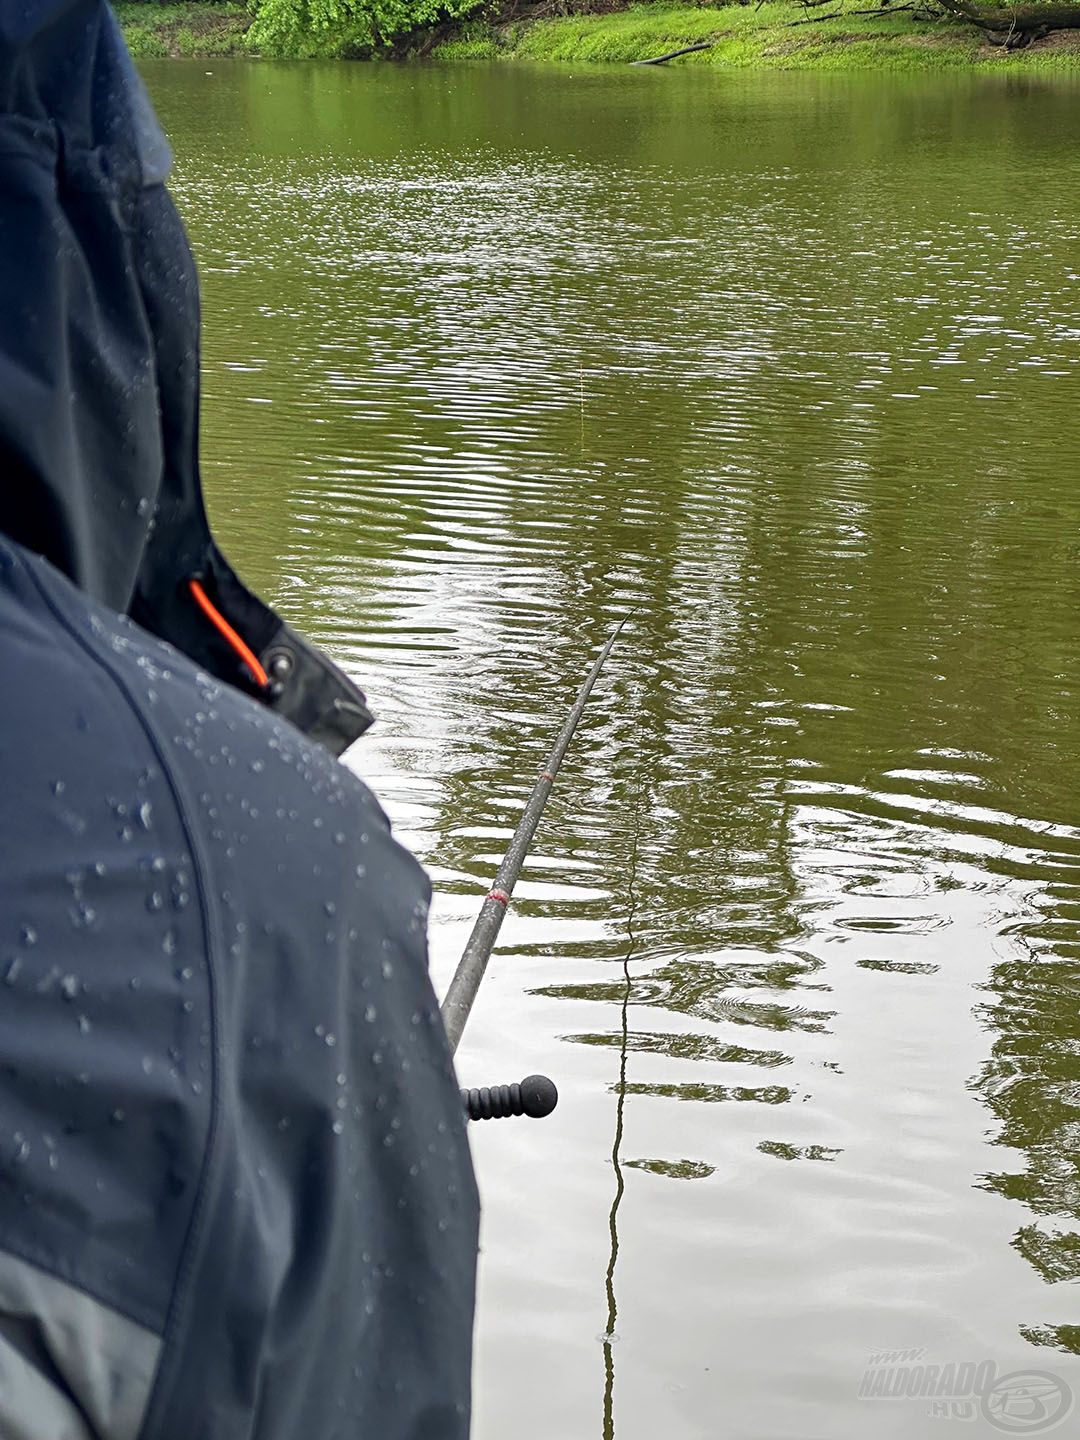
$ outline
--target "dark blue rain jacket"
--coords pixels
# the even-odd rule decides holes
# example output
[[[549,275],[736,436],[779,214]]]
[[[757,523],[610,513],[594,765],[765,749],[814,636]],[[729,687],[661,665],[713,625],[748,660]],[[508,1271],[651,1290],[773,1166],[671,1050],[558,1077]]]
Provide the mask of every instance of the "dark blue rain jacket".
[[[426,969],[427,882],[367,790],[334,758],[369,721],[361,692],[243,587],[210,539],[197,468],[197,288],[184,234],[164,187],[169,154],[108,9],[100,0],[0,0],[0,1368],[0,1438],[11,1440],[459,1440],[467,1435],[477,1204],[457,1088]],[[247,648],[243,652],[195,600],[192,582]]]

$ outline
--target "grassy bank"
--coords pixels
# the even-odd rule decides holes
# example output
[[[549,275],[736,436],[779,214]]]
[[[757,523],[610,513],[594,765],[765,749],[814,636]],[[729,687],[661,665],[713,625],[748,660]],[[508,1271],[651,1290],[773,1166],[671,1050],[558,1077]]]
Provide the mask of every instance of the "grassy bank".
[[[674,59],[670,64],[762,69],[927,71],[978,66],[1017,70],[1056,69],[1080,72],[1080,32],[1054,32],[1021,52],[988,44],[979,32],[948,18],[915,18],[912,12],[860,14],[850,12],[869,7],[866,0],[824,8],[827,14],[846,9],[849,13],[807,22],[808,11],[796,0],[769,0],[759,5],[735,4],[695,8],[654,2],[607,14],[569,16],[496,26],[475,21],[431,50],[435,59],[504,59],[533,61],[631,63],[708,41],[710,48]]]
[[[717,6],[675,5],[658,0],[604,13],[462,22],[421,38],[412,49],[439,60],[492,60],[627,64],[707,41],[710,48],[674,59],[670,64],[762,69],[927,71],[974,67],[1020,71],[1060,70],[1080,73],[1080,31],[1054,32],[1024,50],[1011,52],[987,43],[979,32],[947,18],[916,17],[911,11],[853,13],[869,7],[868,0],[843,0],[818,12],[831,17],[806,22],[808,13],[797,0],[767,0],[760,4],[739,3]],[[138,56],[211,56],[255,53],[249,39],[250,11],[236,4],[185,3],[119,4],[116,8],[132,51]]]
[[[244,5],[212,3],[120,3],[114,5],[129,47],[136,57],[176,57],[219,56],[251,53],[246,36],[252,21],[251,13]]]

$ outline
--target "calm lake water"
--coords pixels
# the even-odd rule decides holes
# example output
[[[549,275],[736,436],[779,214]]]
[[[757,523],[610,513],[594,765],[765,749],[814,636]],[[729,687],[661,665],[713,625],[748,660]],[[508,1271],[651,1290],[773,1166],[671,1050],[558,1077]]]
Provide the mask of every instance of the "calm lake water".
[[[278,65],[217,61],[148,63],[143,70],[176,148],[175,191],[203,270],[206,475],[217,530],[246,575],[361,680],[381,721],[348,760],[373,785],[436,881],[432,967],[445,986],[520,808],[591,657],[618,616],[634,611],[570,754],[458,1058],[463,1083],[496,1083],[547,1070],[563,1093],[553,1118],[473,1127],[485,1211],[476,1361],[476,1440],[851,1440],[1046,1433],[1073,1389],[1072,1435],[1080,1406],[1080,86],[1006,77],[745,76],[705,71]],[[874,1356],[901,1348],[945,1372],[940,1396],[874,1398]],[[964,1362],[1051,1376],[966,1399]]]

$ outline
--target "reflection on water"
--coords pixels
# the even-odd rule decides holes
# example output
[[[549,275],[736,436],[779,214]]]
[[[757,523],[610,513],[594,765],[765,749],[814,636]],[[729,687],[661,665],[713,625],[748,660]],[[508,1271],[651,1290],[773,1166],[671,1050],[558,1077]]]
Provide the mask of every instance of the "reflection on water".
[[[610,1159],[615,1181],[609,1217],[610,1247],[605,1282],[607,1308],[605,1329],[600,1337],[604,1361],[603,1440],[613,1440],[615,1433],[614,1408],[615,1363],[614,1346],[619,1338],[617,1330],[618,1312],[615,1279],[619,1250],[618,1216],[625,1192],[622,1149],[624,1136],[629,1044],[628,1020],[631,991],[631,964],[634,959],[637,939],[634,927],[636,915],[636,897],[634,892],[638,855],[637,841],[639,813],[635,805],[627,885],[628,906],[626,916],[627,948],[622,960],[622,993],[620,1006],[619,1055],[619,1071],[616,1091],[615,1120]],[[664,1167],[665,1162],[629,1161],[629,1165],[647,1168]],[[703,1167],[707,1174],[711,1167]]]
[[[443,983],[562,715],[615,616],[634,612],[566,765],[459,1058],[464,1078],[485,1084],[550,1069],[565,1099],[544,1126],[481,1127],[473,1138],[486,1204],[477,1377],[477,1437],[920,1437],[926,1433],[926,1402],[857,1398],[869,1352],[921,1346],[932,1361],[1054,1369],[1080,1390],[1078,1128],[1080,1124],[1080,708],[1077,697],[1080,217],[1080,94],[1045,82],[369,67],[214,63],[145,67],[178,153],[176,188],[205,276],[206,475],[218,528],[248,575],[358,675],[382,720],[350,762],[375,784],[438,883],[433,965]]]

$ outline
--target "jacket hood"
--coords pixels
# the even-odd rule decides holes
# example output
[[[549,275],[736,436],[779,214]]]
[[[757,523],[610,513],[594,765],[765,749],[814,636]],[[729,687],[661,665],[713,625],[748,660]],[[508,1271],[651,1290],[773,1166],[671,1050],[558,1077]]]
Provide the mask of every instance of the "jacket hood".
[[[213,541],[202,497],[198,460],[199,310],[197,275],[183,227],[165,186],[172,154],[105,0],[0,0],[0,530],[53,564],[88,594],[176,647],[217,677],[257,697],[337,755],[372,722],[363,693],[244,586]]]

